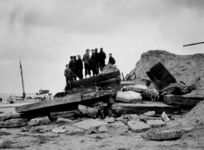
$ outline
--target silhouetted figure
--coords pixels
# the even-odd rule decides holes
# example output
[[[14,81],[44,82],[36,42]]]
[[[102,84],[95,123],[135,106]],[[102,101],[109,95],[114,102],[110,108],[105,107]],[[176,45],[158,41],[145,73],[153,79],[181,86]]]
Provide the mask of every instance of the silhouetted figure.
[[[66,81],[66,85],[65,90],[71,89],[71,83],[73,80],[73,73],[71,69],[70,69],[68,64],[67,63],[66,68],[64,72],[64,74]]]
[[[103,52],[103,48],[100,48],[99,57],[100,71],[102,71],[105,65],[106,54],[107,53]]]
[[[76,56],[73,56],[73,57],[74,62],[73,60],[74,63],[73,71],[74,77],[73,76],[74,80],[76,80],[77,74],[77,68],[76,61],[77,63]]]
[[[75,63],[74,58],[72,55],[70,58],[71,59],[69,63],[69,68],[72,70],[73,74],[73,79],[76,80],[76,76],[75,78],[76,74],[75,76],[76,65],[76,61]]]
[[[97,73],[97,61],[95,51],[94,49],[90,50],[92,51],[91,60],[91,69],[93,73],[93,75],[94,77]]]
[[[99,73],[100,59],[97,47],[95,50],[96,60],[97,64],[96,65],[96,75],[100,74]]]
[[[114,65],[116,63],[114,57],[113,59],[111,52],[109,55],[109,62],[107,63]]]
[[[87,75],[91,76],[90,67],[90,53],[89,55],[90,51],[91,50],[87,49],[85,54],[83,56],[83,60],[85,68],[85,77],[86,79]]]
[[[78,79],[83,79],[83,63],[81,59],[80,55],[77,55],[76,65],[77,71],[77,76],[80,78]]]

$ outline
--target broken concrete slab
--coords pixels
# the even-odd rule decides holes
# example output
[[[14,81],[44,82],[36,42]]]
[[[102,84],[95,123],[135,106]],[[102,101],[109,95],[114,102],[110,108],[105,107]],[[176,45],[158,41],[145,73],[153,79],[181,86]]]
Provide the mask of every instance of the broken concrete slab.
[[[30,120],[29,125],[32,126],[45,125],[50,123],[50,119],[46,116],[47,117],[39,118],[35,118]]]
[[[164,111],[168,113],[172,113],[181,111],[179,106],[172,105],[168,105],[162,102],[143,101],[140,103],[133,104],[121,103],[117,103],[113,104],[111,109],[116,113],[119,114],[142,114],[148,111],[154,111],[159,114],[160,114]]]
[[[65,118],[58,118],[57,121],[57,123],[62,122],[69,123],[67,124],[72,124],[74,122],[72,120]]]
[[[112,91],[108,90],[102,90],[104,91],[99,91],[92,93],[85,94],[81,95],[80,93],[75,94],[67,95],[63,97],[54,98],[54,100],[46,100],[39,102],[21,106],[15,108],[17,113],[30,113],[30,114],[42,112],[47,113],[51,112],[64,111],[73,110],[77,109],[79,103],[83,105],[84,104],[99,100],[103,100],[109,97],[113,94]]]
[[[62,133],[66,132],[66,131],[65,127],[59,127],[55,128],[51,131],[54,133]]]
[[[152,120],[161,120],[161,117],[151,117],[142,115],[138,116],[140,117],[140,120],[145,120],[143,121]]]
[[[143,122],[136,120],[138,121],[133,120],[132,121],[128,121],[128,124],[127,124],[132,131],[135,132],[139,132],[146,131],[151,128],[149,125]]]
[[[123,133],[128,132],[129,128],[128,126],[121,122],[113,122],[115,123],[111,123],[109,124],[109,128],[108,132],[112,134],[125,134]]]
[[[142,101],[142,97],[141,97],[140,93],[135,92],[131,91],[127,91],[121,92],[123,91],[118,91],[116,97],[116,101],[127,103],[137,103]]]
[[[155,111],[149,111],[143,114],[143,115],[147,116],[151,116],[155,115]]]
[[[68,126],[65,127],[66,131],[65,135],[66,134],[67,135],[80,134],[84,134],[85,132],[85,130],[83,129],[81,129],[77,127],[68,125]]]
[[[99,132],[102,133],[107,132],[113,134],[118,134],[120,135],[126,133],[124,132],[128,132],[129,128],[128,126],[123,123],[119,121],[117,122],[111,123],[104,125],[100,126],[98,129]]]
[[[3,122],[0,122],[0,128],[9,128],[22,127],[27,125],[28,124],[28,120],[24,118],[18,118],[16,119],[10,119]]]
[[[107,125],[103,125],[98,128],[98,131],[101,133],[108,132],[109,130],[109,124],[105,124]]]
[[[113,117],[107,117],[109,118],[105,118],[104,121],[108,123],[114,123],[115,122],[115,118]]]
[[[159,90],[161,90],[166,87],[171,83],[175,83],[177,82],[176,80],[171,74],[165,67],[161,62],[159,62],[151,68],[150,71],[149,70],[146,74],[148,75],[151,80]]]
[[[85,79],[74,81],[72,83],[72,88],[74,88],[84,86],[90,86],[100,82],[105,81],[112,78],[115,78],[120,75],[120,72],[119,71],[116,71],[112,72],[107,72],[109,73],[100,74],[96,76],[95,76]]]
[[[116,121],[123,122],[121,123],[127,124],[128,120],[128,119],[123,118],[123,116],[116,118]]]
[[[204,97],[199,96],[195,96],[181,95],[165,95],[163,99],[166,104],[173,105],[177,105],[188,106],[192,106],[192,107],[194,106],[199,102],[203,100],[204,100]]]
[[[122,81],[121,80],[120,85],[134,85],[136,83],[133,81]]]
[[[99,110],[95,108],[90,107],[82,105],[78,105],[78,108],[80,112],[84,115],[89,115],[87,116],[95,117],[98,113]]]
[[[166,130],[154,132],[147,133],[147,135],[143,135],[144,138],[150,140],[162,141],[165,140],[171,140],[178,139],[182,137],[183,133],[181,130],[175,130],[171,129],[173,130]]]
[[[25,114],[21,114],[17,113],[15,114],[2,114],[0,117],[0,122],[5,121],[11,119],[25,118],[26,118],[26,115]]]
[[[162,127],[166,125],[166,123],[161,120],[147,120],[147,122],[145,122],[153,128]]]
[[[81,101],[81,94],[74,94],[72,95],[68,95],[64,97],[58,98],[53,99],[55,100],[46,100],[39,102],[29,104],[21,106],[15,108],[16,110],[16,112],[20,113],[24,113],[36,110],[44,109],[54,107],[63,105]]]
[[[141,118],[136,114],[127,114],[123,116],[123,118],[129,120],[127,121],[134,120],[139,120]]]
[[[94,128],[107,124],[106,122],[96,120],[92,119],[86,119],[88,120],[84,120],[77,123],[75,123],[72,125],[82,129],[87,130],[91,128]]]

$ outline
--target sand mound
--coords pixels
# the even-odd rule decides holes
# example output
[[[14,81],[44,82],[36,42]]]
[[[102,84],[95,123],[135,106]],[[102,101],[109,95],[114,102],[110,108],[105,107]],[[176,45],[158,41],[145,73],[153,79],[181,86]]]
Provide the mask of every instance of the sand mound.
[[[184,55],[179,55],[173,54],[163,50],[151,50],[141,55],[141,59],[137,62],[136,66],[125,78],[130,77],[131,80],[135,80],[136,83],[140,83],[144,84],[144,80],[145,82],[149,80],[150,80],[146,73],[152,67],[157,63],[160,61],[170,72],[176,79],[178,83],[179,82],[181,81],[183,82],[187,85],[195,84],[197,90],[192,91],[189,95],[203,95],[204,91],[204,75],[203,77],[204,71],[204,64],[203,62],[204,58],[204,54]]]
[[[191,111],[190,111],[182,118],[183,122],[182,124],[185,126],[195,127],[199,125],[204,125],[204,101],[199,102]]]

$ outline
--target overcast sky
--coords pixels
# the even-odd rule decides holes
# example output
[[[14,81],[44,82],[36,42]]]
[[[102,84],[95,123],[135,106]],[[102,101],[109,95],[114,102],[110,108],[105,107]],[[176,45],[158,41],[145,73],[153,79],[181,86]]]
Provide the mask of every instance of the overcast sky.
[[[66,65],[69,61],[70,55],[83,55],[86,49],[98,48],[103,47],[106,53],[112,53],[118,67],[125,74],[129,73],[135,66],[136,62],[139,61],[141,54],[149,50],[162,49],[177,54],[185,54],[204,53],[204,44],[200,45],[183,48],[184,44],[204,41],[204,0],[0,0],[0,93],[7,93],[20,92],[20,84],[19,67],[19,60],[21,59],[25,74],[26,92],[36,92],[41,88],[50,90],[53,94],[62,91],[65,85],[64,70]]]

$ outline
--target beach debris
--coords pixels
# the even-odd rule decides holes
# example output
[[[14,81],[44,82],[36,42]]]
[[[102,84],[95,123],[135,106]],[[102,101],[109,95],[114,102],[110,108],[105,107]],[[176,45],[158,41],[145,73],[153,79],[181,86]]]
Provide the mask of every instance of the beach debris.
[[[32,126],[45,125],[50,123],[50,119],[46,116],[47,117],[41,117],[43,118],[39,117],[41,118],[35,118],[30,120],[29,125]]]
[[[96,117],[96,115],[97,115],[99,110],[95,108],[93,108],[86,106],[82,105],[78,105],[78,108],[80,112],[84,115],[87,115],[92,117]]]
[[[141,94],[136,92],[131,91],[127,91],[121,92],[123,91],[118,91],[116,97],[116,101],[127,103],[137,103],[142,101],[142,99]]]
[[[81,121],[73,124],[73,126],[75,126],[82,129],[87,130],[91,128],[93,128],[101,126],[108,123],[105,123],[107,122],[92,119],[88,119]]]
[[[15,119],[11,119],[1,122],[0,123],[0,128],[13,128],[26,126],[28,124],[28,120],[25,118],[19,118]]]
[[[165,123],[169,122],[170,120],[166,113],[164,111],[161,116],[161,117]]]
[[[165,130],[159,131],[153,132],[155,131],[150,132],[145,135],[142,135],[142,137],[148,140],[162,141],[167,140],[175,140],[181,138],[183,134],[182,130],[179,130],[171,129],[169,130]]]
[[[114,123],[115,122],[115,118],[113,117],[108,117],[104,119],[105,122],[110,123]]]
[[[65,127],[59,127],[55,128],[51,131],[54,133],[62,133],[66,132],[66,131]]]
[[[149,116],[154,116],[156,114],[155,111],[149,111],[145,113],[142,115]]]
[[[166,123],[161,120],[148,120],[145,122],[153,128],[161,127],[166,125]]]
[[[149,130],[151,127],[147,124],[138,120],[130,120],[132,121],[128,121],[127,125],[128,125],[130,129],[134,132],[140,132]]]
[[[60,122],[64,122],[70,124],[74,123],[73,122],[72,120],[65,118],[58,118],[56,122],[59,123]]]

